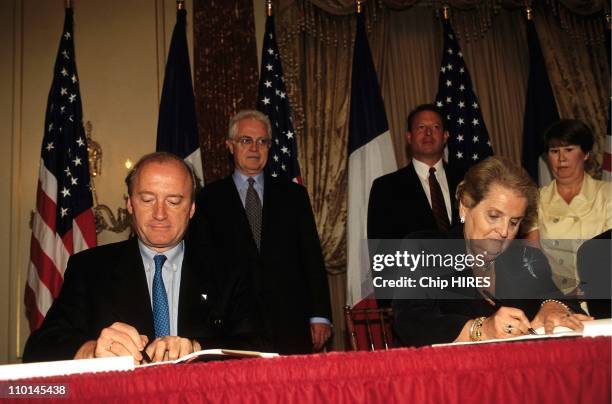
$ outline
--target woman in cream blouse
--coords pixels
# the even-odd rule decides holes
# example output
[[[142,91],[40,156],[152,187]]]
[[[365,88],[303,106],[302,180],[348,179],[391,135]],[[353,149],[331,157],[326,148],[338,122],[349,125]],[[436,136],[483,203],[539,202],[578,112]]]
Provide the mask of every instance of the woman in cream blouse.
[[[545,142],[548,152],[548,160],[554,179],[550,184],[541,188],[538,209],[538,225],[527,237],[531,239],[539,238],[541,246],[548,257],[553,273],[553,278],[558,287],[566,294],[576,294],[579,281],[576,269],[576,252],[584,240],[590,239],[612,227],[612,189],[609,183],[594,179],[584,170],[595,140],[590,130],[582,121],[566,119],[553,124],[545,134]]]

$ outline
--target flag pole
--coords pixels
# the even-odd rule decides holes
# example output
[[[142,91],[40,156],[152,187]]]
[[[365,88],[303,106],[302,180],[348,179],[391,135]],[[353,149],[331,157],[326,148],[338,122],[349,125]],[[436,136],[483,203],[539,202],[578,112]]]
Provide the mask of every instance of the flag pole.
[[[180,10],[184,9],[184,5],[185,1],[183,0],[177,0],[176,3],[177,10]]]
[[[266,13],[268,17],[272,16],[273,15],[272,6],[272,0],[267,0],[266,3]]]

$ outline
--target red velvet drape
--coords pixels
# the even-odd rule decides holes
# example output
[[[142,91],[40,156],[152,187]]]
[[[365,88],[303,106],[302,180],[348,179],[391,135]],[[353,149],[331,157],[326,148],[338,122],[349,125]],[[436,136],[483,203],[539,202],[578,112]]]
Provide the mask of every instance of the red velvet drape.
[[[363,402],[374,403],[408,402],[423,403],[460,402],[547,403],[611,403],[611,338],[599,337],[463,346],[348,353],[285,357],[267,360],[242,360],[137,369],[133,372],[119,372],[48,378],[28,381],[68,383],[71,396],[58,402],[162,402],[173,403],[196,402],[231,403],[313,403],[322,402],[345,403]]]

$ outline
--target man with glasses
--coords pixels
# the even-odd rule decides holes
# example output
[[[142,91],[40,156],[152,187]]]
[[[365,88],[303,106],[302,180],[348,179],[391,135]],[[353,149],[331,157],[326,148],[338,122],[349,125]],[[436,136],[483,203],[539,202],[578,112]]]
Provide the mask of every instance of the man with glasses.
[[[232,175],[206,186],[196,201],[197,207],[191,230],[195,238],[210,241],[221,252],[229,267],[244,271],[252,280],[256,297],[252,304],[260,314],[261,331],[267,342],[267,349],[284,354],[319,352],[331,334],[329,289],[319,240],[310,202],[305,188],[295,183],[271,177],[264,172],[272,139],[269,119],[259,111],[243,110],[230,119],[227,146],[233,157],[235,169]]]

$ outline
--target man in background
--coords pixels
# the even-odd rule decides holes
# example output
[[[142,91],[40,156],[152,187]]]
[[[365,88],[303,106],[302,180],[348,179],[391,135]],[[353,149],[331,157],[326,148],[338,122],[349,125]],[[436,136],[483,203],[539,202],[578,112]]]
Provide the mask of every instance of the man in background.
[[[455,198],[456,185],[462,180],[453,175],[443,161],[444,149],[449,135],[444,126],[444,119],[433,104],[421,104],[409,113],[407,120],[407,130],[405,137],[412,155],[411,162],[405,167],[376,179],[372,184],[369,199],[367,222],[367,234],[369,240],[386,239],[402,239],[416,232],[447,232],[458,220],[458,210]],[[391,305],[391,300],[377,299],[378,305],[386,308]],[[369,242],[370,254],[380,246],[374,242]]]
[[[232,261],[232,267],[241,271],[251,279],[256,295],[253,304],[260,314],[262,334],[267,341],[268,350],[284,354],[308,353],[321,350],[331,335],[329,290],[320,243],[308,195],[305,188],[300,185],[263,174],[272,140],[269,118],[259,111],[243,110],[230,119],[227,146],[233,157],[235,170],[232,175],[206,186],[197,200],[198,211],[192,223],[193,234],[201,240],[210,240],[226,259]]]
[[[444,150],[448,136],[444,126],[444,119],[433,104],[421,104],[409,113],[407,121],[406,143],[410,146],[412,161],[405,167],[376,179],[372,186],[369,199],[367,229],[369,239],[401,239],[414,232],[424,231],[446,232],[459,220],[455,196],[456,186],[460,181],[446,165],[443,160]]]

